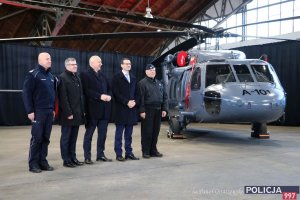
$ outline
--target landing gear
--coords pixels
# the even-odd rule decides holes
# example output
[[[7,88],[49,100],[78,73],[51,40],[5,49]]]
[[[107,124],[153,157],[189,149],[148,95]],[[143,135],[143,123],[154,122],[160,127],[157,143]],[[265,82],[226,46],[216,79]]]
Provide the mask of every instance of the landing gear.
[[[270,135],[267,130],[267,126],[266,123],[252,123],[252,128],[251,137],[253,137],[263,139],[269,139],[270,137]]]
[[[181,133],[181,132],[183,128],[180,123],[177,119],[176,117],[170,117],[169,120],[169,126],[168,135],[167,133],[168,138],[175,139],[185,139],[185,138]]]

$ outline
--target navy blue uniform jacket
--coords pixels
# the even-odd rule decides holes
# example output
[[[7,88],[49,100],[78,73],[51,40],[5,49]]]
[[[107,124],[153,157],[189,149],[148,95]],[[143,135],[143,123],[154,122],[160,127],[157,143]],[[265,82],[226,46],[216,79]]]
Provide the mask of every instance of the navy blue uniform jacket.
[[[113,108],[114,112],[113,119],[116,124],[133,124],[137,123],[138,118],[137,117],[137,104],[134,108],[129,108],[127,105],[129,101],[130,100],[134,100],[138,103],[137,96],[136,79],[131,73],[130,76],[130,84],[127,80],[125,76],[121,70],[120,72],[116,74],[113,78],[112,85],[112,89],[114,100],[114,104]]]
[[[87,120],[92,119],[96,119],[108,120],[110,119],[111,109],[111,104],[110,102],[106,102],[101,100],[100,97],[102,94],[112,95],[109,83],[106,77],[99,71],[97,74],[90,66],[87,71],[81,73],[80,77],[82,82],[85,99],[86,109],[85,108],[86,114],[86,118]]]
[[[55,100],[55,96],[57,84],[58,83],[57,78],[50,73],[50,69],[46,70],[40,65],[39,64],[36,68],[30,71],[29,72],[26,77],[23,86],[23,95],[22,93],[23,100],[27,114],[34,112],[39,109],[54,109]]]

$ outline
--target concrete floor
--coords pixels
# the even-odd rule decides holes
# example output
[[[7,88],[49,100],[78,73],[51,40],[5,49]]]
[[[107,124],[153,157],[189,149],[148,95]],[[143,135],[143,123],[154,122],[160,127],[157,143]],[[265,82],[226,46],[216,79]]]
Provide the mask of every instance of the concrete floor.
[[[142,159],[138,161],[117,162],[113,149],[114,125],[110,123],[106,145],[106,156],[115,159],[110,163],[98,162],[93,165],[86,165],[72,169],[63,167],[59,149],[60,131],[60,126],[53,126],[48,158],[50,164],[56,169],[52,172],[43,172],[39,174],[29,173],[27,162],[30,133],[30,126],[12,127],[0,127],[0,199],[7,200],[13,199],[32,200],[48,200],[83,199],[87,200],[110,199],[190,199],[282,199],[281,195],[254,195],[244,194],[244,186],[254,185],[287,186],[300,186],[300,127],[284,127],[268,126],[272,138],[265,140],[250,138],[250,125],[198,124],[192,124],[186,133],[187,139],[179,140],[171,140],[166,137],[167,126],[163,123],[158,146],[160,152],[164,154],[163,158]],[[141,157],[140,142],[140,125],[134,127],[133,146],[135,155]],[[84,131],[83,125],[80,130],[77,146],[78,159],[83,160],[82,144]],[[96,133],[93,140],[92,159],[95,160]]]

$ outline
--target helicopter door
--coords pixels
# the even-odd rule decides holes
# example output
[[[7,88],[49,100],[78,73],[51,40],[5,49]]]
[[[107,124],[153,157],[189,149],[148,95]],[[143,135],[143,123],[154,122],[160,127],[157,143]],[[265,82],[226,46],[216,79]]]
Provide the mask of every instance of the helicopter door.
[[[210,64],[206,65],[206,85],[207,91],[205,91],[204,96],[204,102],[205,108],[207,112],[208,113],[213,116],[217,116],[220,114],[221,108],[221,95],[219,91],[217,91],[217,85],[222,84],[229,82],[235,82],[235,79],[231,70],[230,65],[221,63],[223,64]]]

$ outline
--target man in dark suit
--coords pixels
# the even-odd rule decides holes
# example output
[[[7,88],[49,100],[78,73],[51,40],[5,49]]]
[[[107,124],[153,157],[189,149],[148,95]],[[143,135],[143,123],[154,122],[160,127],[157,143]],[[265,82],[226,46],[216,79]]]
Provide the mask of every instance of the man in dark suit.
[[[84,109],[83,96],[82,85],[80,80],[77,74],[77,64],[75,58],[67,58],[65,61],[65,66],[66,70],[60,75],[59,96],[59,122],[61,126],[61,137],[60,144],[61,154],[63,161],[63,165],[66,167],[74,167],[79,166],[85,164],[77,160],[76,155],[76,143],[78,135],[79,126],[84,123]]]
[[[120,161],[124,161],[126,159],[139,160],[133,153],[131,143],[132,145],[132,139],[133,125],[137,123],[136,94],[136,79],[133,75],[129,73],[131,69],[131,61],[127,58],[123,58],[121,62],[121,66],[122,70],[113,77],[112,85],[112,89],[114,100],[114,119],[116,127],[115,136],[115,144],[114,148],[116,155],[116,160]],[[123,133],[124,131],[125,149],[125,158],[122,155],[122,139]]]
[[[81,81],[82,81],[86,104],[86,129],[83,146],[84,151],[85,163],[88,164],[93,164],[91,157],[91,143],[94,132],[97,126],[98,133],[97,146],[97,161],[113,161],[107,158],[104,153],[108,122],[110,116],[111,104],[110,106],[111,96],[111,92],[109,84],[107,79],[101,71],[102,61],[99,56],[92,56],[89,60],[89,64],[90,66],[87,71],[81,73]]]

